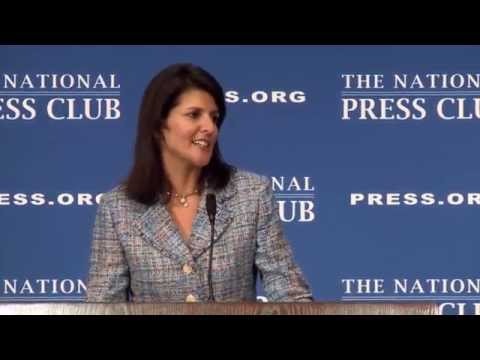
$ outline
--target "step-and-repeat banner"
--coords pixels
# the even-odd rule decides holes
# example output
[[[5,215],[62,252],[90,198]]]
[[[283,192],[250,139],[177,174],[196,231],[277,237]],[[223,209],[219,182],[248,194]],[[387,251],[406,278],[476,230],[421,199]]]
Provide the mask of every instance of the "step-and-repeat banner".
[[[480,183],[479,156],[480,150],[480,46],[470,46],[0,46],[0,301],[83,301],[86,289],[92,229],[100,195],[116,185],[130,171],[138,112],[143,92],[150,79],[165,66],[182,61],[197,64],[214,74],[224,87],[228,113],[219,138],[225,160],[237,167],[270,176],[286,234],[317,301],[370,302],[437,301],[443,314],[480,314],[480,280],[478,276]],[[259,300],[265,300],[259,286]]]

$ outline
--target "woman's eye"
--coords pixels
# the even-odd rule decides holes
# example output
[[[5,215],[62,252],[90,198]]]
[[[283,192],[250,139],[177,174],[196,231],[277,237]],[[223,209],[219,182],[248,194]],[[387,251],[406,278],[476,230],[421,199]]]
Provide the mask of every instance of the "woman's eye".
[[[187,116],[193,119],[196,119],[201,115],[197,112],[190,112],[192,113],[188,113]]]

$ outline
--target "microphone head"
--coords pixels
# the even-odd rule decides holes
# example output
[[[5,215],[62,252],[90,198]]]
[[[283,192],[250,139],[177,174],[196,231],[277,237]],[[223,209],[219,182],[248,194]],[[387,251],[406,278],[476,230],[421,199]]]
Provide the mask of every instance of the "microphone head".
[[[213,219],[216,213],[216,198],[215,194],[211,193],[208,193],[206,197],[206,205],[207,211],[209,218]]]

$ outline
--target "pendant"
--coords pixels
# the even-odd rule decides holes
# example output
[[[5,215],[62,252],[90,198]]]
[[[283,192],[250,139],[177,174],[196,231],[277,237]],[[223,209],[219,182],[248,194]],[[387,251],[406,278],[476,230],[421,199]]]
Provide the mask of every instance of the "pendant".
[[[180,197],[180,201],[179,199],[180,202],[185,208],[189,206],[187,201],[185,197],[181,196],[183,197]]]

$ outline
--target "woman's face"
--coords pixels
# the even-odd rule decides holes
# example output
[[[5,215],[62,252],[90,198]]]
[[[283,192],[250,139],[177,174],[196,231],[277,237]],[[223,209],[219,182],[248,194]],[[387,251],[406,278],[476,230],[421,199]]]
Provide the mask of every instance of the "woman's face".
[[[164,161],[175,166],[181,165],[200,168],[206,166],[210,161],[215,144],[217,140],[218,132],[217,124],[218,116],[218,109],[212,95],[202,90],[192,89],[186,91],[179,96],[177,106],[171,109],[166,121],[166,127],[162,130],[164,137],[164,141],[161,141],[162,152]]]

